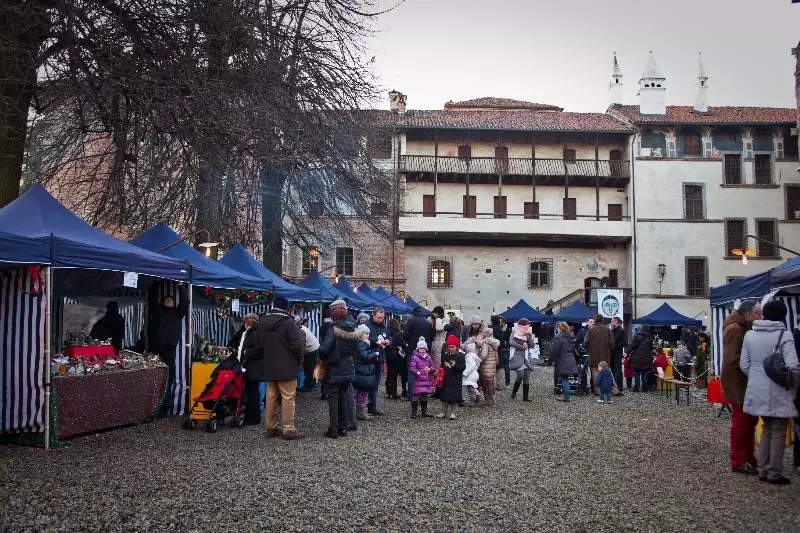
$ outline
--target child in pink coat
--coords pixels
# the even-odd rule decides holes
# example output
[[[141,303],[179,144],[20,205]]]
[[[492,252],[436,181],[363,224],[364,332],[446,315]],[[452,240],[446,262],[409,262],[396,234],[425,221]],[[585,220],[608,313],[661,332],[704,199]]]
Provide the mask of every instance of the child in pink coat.
[[[427,343],[424,337],[420,337],[416,349],[412,354],[408,369],[413,376],[411,403],[412,411],[411,418],[416,420],[417,416],[418,405],[421,407],[421,413],[422,417],[430,418],[434,415],[428,414],[428,399],[429,395],[434,393],[433,377],[436,371],[436,367],[428,351]]]

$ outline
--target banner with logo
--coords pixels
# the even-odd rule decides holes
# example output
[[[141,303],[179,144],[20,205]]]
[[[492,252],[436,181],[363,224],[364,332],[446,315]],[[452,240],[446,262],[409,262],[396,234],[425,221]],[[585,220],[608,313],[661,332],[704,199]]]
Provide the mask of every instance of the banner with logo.
[[[598,313],[602,315],[605,318],[610,319],[616,316],[622,318],[624,313],[623,306],[623,291],[619,289],[603,289],[597,289]]]

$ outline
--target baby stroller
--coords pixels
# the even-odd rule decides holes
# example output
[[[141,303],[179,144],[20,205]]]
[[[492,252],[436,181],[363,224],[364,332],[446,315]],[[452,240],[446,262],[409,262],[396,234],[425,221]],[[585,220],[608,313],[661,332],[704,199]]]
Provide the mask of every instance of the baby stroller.
[[[582,395],[588,393],[588,362],[589,356],[585,348],[576,346],[574,352],[577,364],[579,369],[579,373],[569,377],[570,390],[572,394]],[[559,395],[563,393],[561,380],[554,374],[554,394]]]
[[[244,423],[244,418],[241,412],[241,400],[243,389],[243,377],[241,365],[236,357],[230,357],[224,361],[212,372],[209,382],[198,397],[193,399],[193,404],[183,422],[184,429],[196,429],[199,420],[206,420],[205,427],[208,432],[216,432],[219,424],[224,424],[225,418],[231,417],[231,427],[242,427]]]

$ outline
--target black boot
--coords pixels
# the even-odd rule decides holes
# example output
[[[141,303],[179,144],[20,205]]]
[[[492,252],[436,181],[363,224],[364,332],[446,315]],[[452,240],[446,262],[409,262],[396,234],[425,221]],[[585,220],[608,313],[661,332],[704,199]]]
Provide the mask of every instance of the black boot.
[[[421,408],[421,413],[423,418],[433,418],[433,415],[428,413],[428,402],[426,401],[422,401],[420,402]]]
[[[514,384],[512,392],[511,399],[515,399],[517,393],[520,387],[521,383],[520,381],[516,381]]]
[[[523,401],[528,402],[532,402],[532,401],[529,397],[530,385],[528,384],[524,384],[523,387]]]
[[[412,410],[411,417],[412,419],[416,419],[418,415],[417,414],[419,401],[413,401],[412,399],[411,404]]]

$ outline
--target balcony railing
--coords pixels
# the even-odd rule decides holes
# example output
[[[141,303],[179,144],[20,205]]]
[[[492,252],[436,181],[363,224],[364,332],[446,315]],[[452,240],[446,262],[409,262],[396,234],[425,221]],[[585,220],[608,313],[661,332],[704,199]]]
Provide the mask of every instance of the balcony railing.
[[[439,211],[433,212],[405,211],[400,213],[400,217],[408,217],[417,218],[421,217],[432,218],[466,218],[489,219],[518,219],[539,220],[583,220],[624,221],[626,222],[631,220],[629,215],[618,217],[603,214],[599,215],[594,214],[588,215],[581,214],[565,216],[564,214],[541,213],[533,216],[527,216],[522,213],[499,213],[487,212],[467,213],[463,211]]]
[[[622,160],[617,161],[588,159],[578,159],[574,160],[554,159],[507,158],[479,157],[464,158],[456,157],[440,157],[429,155],[407,155],[401,157],[401,171],[412,173],[426,173],[475,174],[529,176],[560,176],[625,178],[629,178],[629,162]]]

